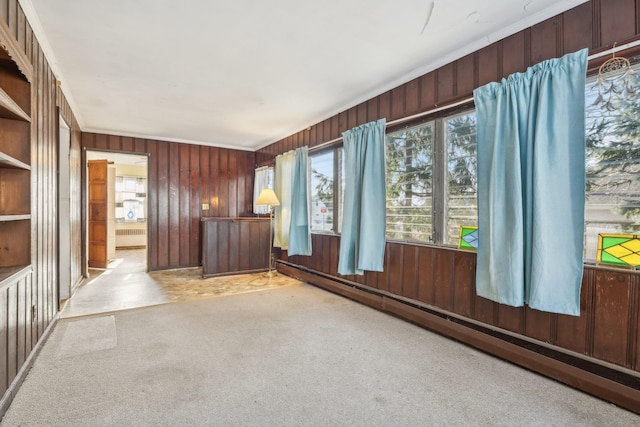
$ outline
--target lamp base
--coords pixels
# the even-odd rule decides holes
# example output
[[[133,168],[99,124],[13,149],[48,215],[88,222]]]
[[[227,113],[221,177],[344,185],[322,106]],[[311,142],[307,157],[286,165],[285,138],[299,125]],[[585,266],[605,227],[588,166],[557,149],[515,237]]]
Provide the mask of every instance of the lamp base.
[[[268,271],[263,274],[263,277],[268,278],[272,278],[277,276],[277,271]]]

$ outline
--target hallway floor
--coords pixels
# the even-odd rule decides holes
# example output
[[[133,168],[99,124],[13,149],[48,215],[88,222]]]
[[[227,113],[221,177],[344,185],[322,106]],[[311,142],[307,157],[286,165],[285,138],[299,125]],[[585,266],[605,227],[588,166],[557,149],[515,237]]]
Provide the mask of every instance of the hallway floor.
[[[116,251],[116,257],[105,270],[97,269],[89,269],[90,277],[84,281],[62,310],[61,317],[66,318],[90,315],[176,302],[249,292],[297,284],[302,282],[280,274],[272,279],[263,278],[262,274],[247,274],[201,279],[201,267],[189,268],[146,273],[146,249],[128,249]]]

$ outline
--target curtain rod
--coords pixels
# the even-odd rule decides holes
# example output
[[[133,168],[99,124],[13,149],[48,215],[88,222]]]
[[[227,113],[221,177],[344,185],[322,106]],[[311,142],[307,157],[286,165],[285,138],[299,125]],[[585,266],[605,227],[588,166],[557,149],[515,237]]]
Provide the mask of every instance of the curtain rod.
[[[406,117],[387,122],[387,126],[391,125],[391,126],[416,119],[448,109],[463,105],[473,101],[473,97],[472,97],[453,103],[438,107],[436,103],[436,108]],[[595,59],[624,50],[638,46],[640,46],[640,40],[638,40],[619,46],[615,46],[607,50],[588,56],[588,61]],[[342,136],[309,148],[309,152],[316,151],[324,148],[342,140]]]

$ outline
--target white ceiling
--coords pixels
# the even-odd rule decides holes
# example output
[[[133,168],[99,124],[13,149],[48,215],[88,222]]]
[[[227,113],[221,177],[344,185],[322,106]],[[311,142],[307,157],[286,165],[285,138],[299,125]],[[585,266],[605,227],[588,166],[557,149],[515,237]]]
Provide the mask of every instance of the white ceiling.
[[[287,136],[504,37],[584,2],[586,0],[314,0],[19,0],[84,131],[161,139],[254,150]]]

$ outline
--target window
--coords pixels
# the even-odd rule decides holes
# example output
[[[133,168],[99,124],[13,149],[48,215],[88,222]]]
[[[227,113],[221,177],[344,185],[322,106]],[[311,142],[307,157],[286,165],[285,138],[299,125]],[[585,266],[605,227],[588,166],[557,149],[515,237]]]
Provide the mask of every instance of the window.
[[[319,154],[310,156],[311,168],[311,231],[320,232],[333,232],[334,226],[334,151],[327,151]]]
[[[386,139],[386,177],[387,181],[386,222],[386,234],[389,239],[426,242],[432,240],[432,210],[433,192],[432,185],[433,163],[433,141],[434,129],[433,122],[428,123],[387,134]]]
[[[613,233],[640,234],[640,144],[640,66],[635,66],[636,73],[627,77],[623,76],[599,84],[596,78],[589,79],[586,89],[586,179],[585,244],[584,258],[588,260],[595,260],[599,233]]]
[[[253,211],[256,214],[269,214],[269,206],[260,205],[256,205],[256,202],[262,190],[266,188],[274,189],[274,168],[265,166],[256,169],[255,172],[254,188]]]
[[[116,176],[115,183],[115,219],[117,223],[132,222],[146,222],[145,208],[146,200],[146,178],[131,176]]]
[[[432,243],[457,246],[460,225],[477,225],[476,117],[474,110],[463,113],[405,128],[387,133],[385,141],[386,159],[386,237],[391,240],[421,243]],[[344,167],[343,150],[340,148],[310,156],[312,173],[311,181],[312,191],[312,232],[341,232],[344,179]]]
[[[477,198],[476,119],[475,112],[445,118],[444,123],[447,158],[446,162],[447,166],[446,177],[447,182],[446,201],[446,227],[443,242],[450,245],[457,245],[459,236],[460,225],[477,225]]]

